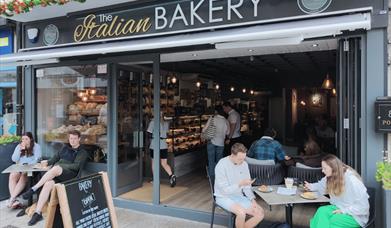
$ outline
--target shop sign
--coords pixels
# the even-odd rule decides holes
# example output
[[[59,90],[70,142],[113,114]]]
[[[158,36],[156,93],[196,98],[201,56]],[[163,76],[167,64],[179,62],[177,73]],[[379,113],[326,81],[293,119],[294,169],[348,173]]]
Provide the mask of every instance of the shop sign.
[[[376,123],[376,131],[379,132],[391,132],[391,97],[380,97],[382,98],[377,98],[376,103],[375,101]]]
[[[25,48],[31,48],[50,45],[103,41],[117,39],[125,39],[191,32],[209,30],[280,21],[319,16],[322,13],[335,13],[342,11],[369,8],[374,8],[383,6],[378,4],[382,0],[346,0],[342,1],[330,0],[228,0],[183,0],[168,2],[164,1],[159,4],[137,8],[132,5],[115,11],[111,10],[106,10],[75,17],[57,18],[59,19],[26,24],[25,29],[27,30],[32,28],[44,31],[43,37],[39,37],[39,41],[35,43],[26,38]]]
[[[0,55],[8,54],[13,52],[13,36],[14,38],[13,31],[10,29],[0,29]]]

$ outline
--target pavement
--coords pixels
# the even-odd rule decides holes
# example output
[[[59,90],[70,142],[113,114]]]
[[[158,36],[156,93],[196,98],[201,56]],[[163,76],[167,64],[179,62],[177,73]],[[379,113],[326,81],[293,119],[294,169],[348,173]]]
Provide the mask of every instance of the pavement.
[[[142,213],[137,211],[126,209],[119,208],[115,208],[118,221],[119,228],[177,228],[181,227],[192,228],[205,228],[210,227],[210,224],[197,222],[173,217],[157,215],[153,214]],[[19,210],[12,210],[6,207],[6,200],[0,202],[0,228],[24,228],[29,226],[27,224],[30,218],[26,215],[21,217],[15,217]],[[33,228],[40,228],[44,227],[44,221],[40,221],[34,226],[30,226]],[[223,226],[213,225],[217,228],[222,228]]]

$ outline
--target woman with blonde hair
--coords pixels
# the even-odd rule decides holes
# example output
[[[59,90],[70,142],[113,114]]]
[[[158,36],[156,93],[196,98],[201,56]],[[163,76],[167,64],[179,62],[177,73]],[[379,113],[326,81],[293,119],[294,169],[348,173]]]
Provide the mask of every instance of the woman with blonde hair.
[[[364,226],[367,222],[369,217],[369,206],[367,190],[362,181],[358,173],[352,168],[341,162],[336,156],[329,154],[322,159],[322,172],[326,175],[319,182],[311,184],[305,181],[305,187],[312,191],[317,191],[321,194],[329,194],[330,198],[330,205],[319,207],[310,223],[310,228],[336,228],[341,227],[348,228],[352,228]]]

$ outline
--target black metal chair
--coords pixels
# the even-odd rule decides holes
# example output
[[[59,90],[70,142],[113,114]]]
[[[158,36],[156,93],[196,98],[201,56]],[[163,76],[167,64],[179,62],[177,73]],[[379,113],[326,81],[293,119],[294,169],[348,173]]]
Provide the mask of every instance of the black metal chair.
[[[226,210],[217,204],[215,198],[214,194],[214,190],[215,176],[210,176],[209,174],[208,167],[206,167],[206,170],[210,187],[213,201],[212,210],[211,223],[210,227],[213,228],[215,211],[216,207],[219,207],[226,212],[227,212],[229,218],[229,222],[228,227],[230,228],[234,228],[235,216],[236,215],[231,212]]]
[[[319,181],[324,175],[321,170],[321,168],[302,168],[294,166],[289,166],[288,169],[287,173],[287,177],[297,178],[300,181],[306,181],[312,183]]]
[[[375,205],[376,197],[376,189],[374,188],[367,187],[367,191],[369,196],[369,206],[370,204],[369,213],[370,211],[369,219],[367,223],[363,228],[372,227],[374,227],[375,223],[376,213]]]
[[[284,168],[281,164],[277,163],[279,164],[271,165],[270,165],[248,164],[251,177],[252,178],[256,178],[254,185],[277,185],[283,183],[285,175],[285,170]]]

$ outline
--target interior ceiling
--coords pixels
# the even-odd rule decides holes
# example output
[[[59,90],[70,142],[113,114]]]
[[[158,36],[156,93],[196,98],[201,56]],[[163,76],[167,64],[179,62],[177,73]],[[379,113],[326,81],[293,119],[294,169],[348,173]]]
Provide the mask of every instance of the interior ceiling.
[[[268,87],[271,86],[299,86],[306,87],[320,85],[328,72],[335,82],[336,62],[336,57],[337,39],[330,39],[328,40],[323,40],[305,41],[298,45],[275,46],[220,50],[215,49],[183,52],[164,54],[161,56],[162,70],[184,73],[194,73],[199,74],[201,78],[209,78],[222,83],[240,84],[246,86]]]

